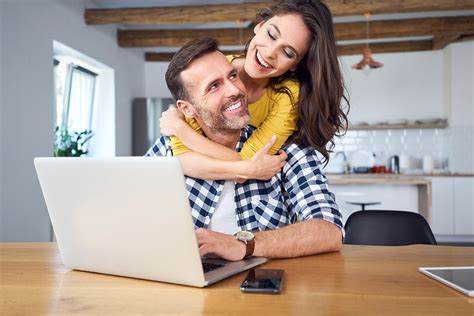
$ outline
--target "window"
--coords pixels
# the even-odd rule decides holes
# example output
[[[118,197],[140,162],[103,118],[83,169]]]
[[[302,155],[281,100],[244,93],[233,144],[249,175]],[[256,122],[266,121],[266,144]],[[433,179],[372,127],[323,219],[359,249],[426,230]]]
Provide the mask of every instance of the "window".
[[[53,40],[53,50],[52,59],[55,60],[54,65],[55,90],[53,104],[55,116],[54,121],[54,143],[53,147],[55,156],[73,154],[81,156],[86,152],[88,156],[99,157],[111,157],[116,155],[115,101],[115,73],[114,69],[100,61],[60,42]],[[80,145],[87,139],[84,145],[79,146],[81,150],[76,151],[77,139],[84,140],[79,142]],[[84,133],[87,129],[91,133]]]
[[[60,62],[55,60],[56,104],[56,125],[62,128],[66,128],[71,132],[81,132],[85,130],[91,130],[93,107],[94,102],[95,86],[97,74],[80,66],[70,63]]]

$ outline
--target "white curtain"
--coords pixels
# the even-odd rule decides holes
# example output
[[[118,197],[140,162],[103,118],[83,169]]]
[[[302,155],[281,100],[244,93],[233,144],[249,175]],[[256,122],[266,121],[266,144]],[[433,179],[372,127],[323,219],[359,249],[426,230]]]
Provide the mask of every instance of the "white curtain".
[[[96,74],[93,73],[81,67],[76,66],[72,68],[70,80],[70,87],[68,101],[66,123],[70,131],[76,131],[78,132],[91,129],[92,114],[94,98]]]

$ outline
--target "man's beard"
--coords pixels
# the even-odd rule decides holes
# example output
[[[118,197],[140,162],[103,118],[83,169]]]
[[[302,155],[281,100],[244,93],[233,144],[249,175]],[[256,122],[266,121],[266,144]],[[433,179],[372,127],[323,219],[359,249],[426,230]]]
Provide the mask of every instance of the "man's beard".
[[[232,134],[240,130],[248,125],[250,117],[249,116],[248,109],[246,108],[239,113],[239,115],[231,119],[225,117],[221,111],[215,112],[210,111],[199,105],[195,102],[195,109],[197,113],[206,126],[207,126],[214,132],[222,134]],[[244,101],[246,105],[246,99],[244,96],[240,95],[227,102],[220,108],[224,108],[230,104],[234,103],[240,99],[243,104],[240,106],[244,107]]]

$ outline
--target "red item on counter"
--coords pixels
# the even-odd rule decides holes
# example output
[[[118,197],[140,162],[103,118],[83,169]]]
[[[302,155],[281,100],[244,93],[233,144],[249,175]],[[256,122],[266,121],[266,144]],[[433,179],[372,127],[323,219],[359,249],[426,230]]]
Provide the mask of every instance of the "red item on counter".
[[[373,166],[370,171],[372,172],[370,173],[378,173],[382,174],[384,173],[388,173],[388,171],[385,165],[379,165],[377,166]]]

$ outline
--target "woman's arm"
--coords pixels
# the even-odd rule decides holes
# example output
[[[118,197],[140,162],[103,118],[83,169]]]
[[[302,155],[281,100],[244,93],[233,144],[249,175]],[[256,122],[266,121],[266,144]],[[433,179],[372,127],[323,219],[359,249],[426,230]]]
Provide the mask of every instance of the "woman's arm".
[[[195,130],[200,128],[194,120],[194,126],[190,126],[184,119],[180,111],[175,108],[171,108],[163,113],[160,122],[161,134],[177,136],[172,138],[173,154],[180,159],[185,174],[193,177],[212,180],[219,179],[233,179],[239,182],[248,179],[268,179],[280,170],[278,160],[270,160],[260,155],[254,158],[261,147],[265,149],[270,142],[271,144],[263,153],[268,156],[276,153],[296,129],[296,108],[293,100],[298,100],[299,87],[297,83],[290,81],[285,83],[293,95],[293,99],[285,93],[275,93],[269,96],[274,103],[269,113],[260,126],[245,143],[240,154],[229,148],[211,141]],[[241,163],[234,165],[227,162],[241,162],[242,158],[247,159]],[[181,157],[185,152],[187,156]],[[194,153],[189,152],[190,148]],[[276,140],[273,135],[277,135]]]
[[[207,156],[222,160],[235,161],[250,159],[254,154],[268,142],[273,135],[276,135],[277,140],[269,151],[270,154],[276,154],[287,140],[297,129],[297,118],[296,103],[299,97],[299,84],[291,80],[287,80],[282,84],[291,92],[292,97],[285,93],[269,90],[264,97],[266,102],[270,102],[271,106],[268,114],[259,113],[254,118],[255,123],[259,124],[258,127],[244,144],[240,154],[231,149],[216,143],[208,139],[196,131],[201,127],[195,122],[186,122],[178,109],[173,107],[163,113],[160,122],[161,133],[169,136],[174,135],[179,139],[173,139],[172,144],[174,155],[179,155],[185,152],[189,149]],[[267,115],[259,120],[260,115]]]
[[[263,147],[249,160],[229,161],[215,159],[197,152],[189,151],[177,156],[180,161],[184,174],[196,178],[211,180],[233,180],[240,183],[244,182],[249,179],[253,179],[266,180],[270,178],[282,168],[286,162],[287,156],[283,150],[277,155],[269,155],[268,151],[273,145],[277,137],[273,137],[270,142]]]
[[[196,132],[195,128],[200,128],[197,126],[190,126],[184,119],[180,111],[174,107],[170,107],[167,111],[163,112],[160,121],[160,128],[161,134],[169,136],[175,136],[180,140],[173,140],[173,149],[179,148],[178,150],[174,150],[174,155],[179,156],[183,153],[188,151],[189,149],[200,154],[211,157],[215,159],[229,161],[238,161],[242,160],[238,152],[234,150],[214,142],[205,137],[201,133]],[[194,155],[195,159],[202,156]]]

